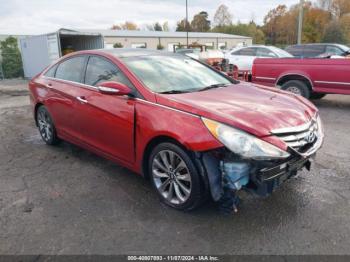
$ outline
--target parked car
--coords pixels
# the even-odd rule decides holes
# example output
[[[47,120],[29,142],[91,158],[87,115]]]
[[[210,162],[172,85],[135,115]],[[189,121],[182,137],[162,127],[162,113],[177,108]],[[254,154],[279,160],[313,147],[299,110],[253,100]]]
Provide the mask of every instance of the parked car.
[[[193,48],[191,49],[178,49],[177,48],[176,53],[180,54],[185,55],[194,59],[199,60],[210,65],[215,65],[213,64],[221,63],[224,59],[224,53],[220,50],[214,50],[208,49],[201,51],[197,48]]]
[[[161,200],[168,205],[181,210],[195,209],[210,194],[215,201],[223,201],[223,196],[232,205],[236,199],[232,193],[244,187],[260,195],[268,195],[283,182],[292,177],[303,167],[310,168],[310,160],[322,144],[324,135],[318,110],[311,103],[299,96],[275,89],[236,81],[204,64],[182,55],[142,49],[115,49],[83,51],[67,55],[31,80],[29,84],[31,103],[33,107],[34,117],[43,141],[49,145],[56,144],[63,139],[116,162],[150,179]]]
[[[228,59],[230,64],[237,66],[239,70],[252,70],[253,63],[256,58],[261,57],[270,58],[293,57],[290,53],[276,47],[271,46],[255,45],[257,46],[242,47],[236,48],[230,51],[225,53],[225,58]]]
[[[306,98],[319,99],[323,98],[327,94],[350,94],[350,59],[329,59],[313,58],[311,59],[256,59],[254,62],[252,77],[252,81],[255,83],[270,86],[276,86],[280,88],[302,96]]]
[[[350,49],[348,46],[337,44],[303,44],[301,45],[293,45],[286,48],[285,50],[290,53],[294,56],[300,58],[315,58],[319,57],[336,56],[346,56],[350,55]]]
[[[179,54],[185,55],[195,59],[199,60],[199,55],[201,52],[201,50],[200,49],[190,48],[182,48],[180,49],[181,48],[177,49],[176,50],[175,52]]]

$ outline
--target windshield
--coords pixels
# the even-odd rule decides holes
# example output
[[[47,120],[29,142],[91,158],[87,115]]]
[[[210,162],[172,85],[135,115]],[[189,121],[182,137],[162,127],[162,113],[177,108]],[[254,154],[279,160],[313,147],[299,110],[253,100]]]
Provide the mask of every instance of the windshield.
[[[184,50],[176,50],[176,54],[177,53],[181,54],[194,53],[194,50],[188,49]]]
[[[131,57],[123,58],[123,60],[130,70],[134,72],[141,81],[151,90],[158,93],[174,92],[195,92],[210,86],[215,86],[217,87],[232,84],[232,82],[218,73],[204,65],[190,58],[179,55],[170,55],[166,56],[160,55],[158,56],[153,56]]]
[[[197,54],[201,52],[201,50],[199,49],[178,49],[177,48],[176,53],[183,54],[193,53]]]
[[[270,47],[272,51],[276,53],[276,55],[277,53],[279,57],[293,57],[293,55],[292,55],[286,51],[276,47]]]
[[[349,47],[345,45],[337,44],[337,46],[343,50],[345,52],[350,52],[350,48]]]

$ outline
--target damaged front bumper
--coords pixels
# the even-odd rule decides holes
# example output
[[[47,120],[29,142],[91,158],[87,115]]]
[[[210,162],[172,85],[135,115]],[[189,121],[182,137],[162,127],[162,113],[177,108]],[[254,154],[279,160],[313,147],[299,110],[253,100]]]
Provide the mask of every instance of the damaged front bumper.
[[[247,160],[237,159],[232,153],[225,149],[221,149],[216,151],[208,152],[201,154],[200,160],[205,170],[204,170],[208,179],[208,185],[210,189],[211,195],[214,201],[219,201],[222,196],[223,196],[225,188],[224,172],[220,166],[222,166],[222,161],[236,162],[235,161],[241,162],[244,161],[249,164],[250,169],[249,172],[249,183],[242,188],[260,196],[268,196],[274,191],[283,183],[296,175],[298,171],[304,168],[310,170],[312,161],[315,155],[315,153],[306,157],[296,154],[292,154],[288,159],[284,160],[259,161],[255,160]]]
[[[299,171],[305,167],[309,172],[311,168],[312,160],[315,155],[313,155],[306,158],[295,156],[287,161],[274,165],[268,167],[264,167],[257,170],[256,174],[251,174],[250,181],[246,188],[261,196],[267,196],[269,195],[282,184],[289,179],[295,176],[297,173]]]

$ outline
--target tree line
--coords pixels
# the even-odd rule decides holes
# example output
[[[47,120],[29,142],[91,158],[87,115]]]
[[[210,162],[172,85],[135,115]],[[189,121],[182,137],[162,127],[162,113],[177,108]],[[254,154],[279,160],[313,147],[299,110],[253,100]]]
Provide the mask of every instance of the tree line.
[[[304,5],[304,13],[303,26],[302,43],[332,42],[346,44],[350,43],[350,0],[320,0],[316,2],[307,1]],[[292,6],[288,9],[285,5],[280,5],[269,12],[265,17],[262,29],[265,35],[265,42],[268,44],[285,46],[295,43],[297,38],[297,29],[299,10],[299,6],[297,5]]]
[[[248,36],[252,37],[255,44],[269,44],[283,47],[288,45],[295,44],[297,40],[297,36],[299,9],[299,4],[293,5],[289,8],[285,5],[279,5],[267,13],[265,17],[262,25],[258,25],[253,19],[247,23],[233,23],[233,15],[227,6],[222,4],[217,9],[214,16],[213,21],[210,21],[208,12],[203,11],[193,16],[192,20],[186,21],[185,18],[177,22],[176,31],[203,32],[215,32]],[[305,2],[303,8],[304,13],[302,43],[332,42],[346,44],[350,44],[350,0],[315,0]],[[157,22],[146,26],[146,30],[155,31],[169,31],[169,27],[167,21],[163,24]],[[119,30],[139,30],[139,27],[134,22],[126,22],[121,24],[112,26],[112,29]]]

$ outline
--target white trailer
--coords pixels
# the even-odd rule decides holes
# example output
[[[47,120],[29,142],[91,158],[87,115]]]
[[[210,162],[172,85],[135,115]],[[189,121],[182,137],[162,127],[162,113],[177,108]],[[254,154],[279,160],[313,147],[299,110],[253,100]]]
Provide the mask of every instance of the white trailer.
[[[102,35],[98,33],[89,33],[66,29],[61,29],[56,32],[42,35],[27,37],[20,40],[20,45],[23,64],[24,74],[25,78],[31,78],[41,72],[42,70],[62,56],[65,49],[71,49],[75,51],[85,50],[100,49],[104,48],[104,40]]]

